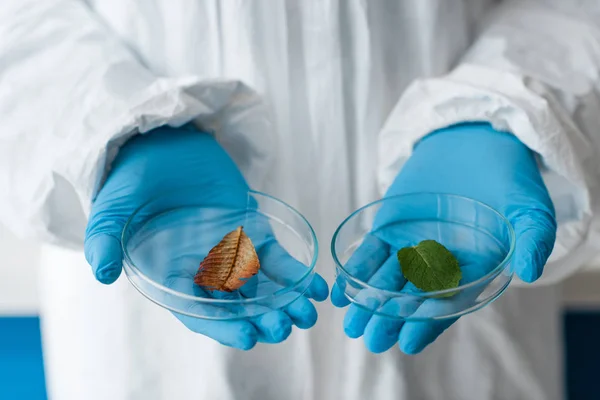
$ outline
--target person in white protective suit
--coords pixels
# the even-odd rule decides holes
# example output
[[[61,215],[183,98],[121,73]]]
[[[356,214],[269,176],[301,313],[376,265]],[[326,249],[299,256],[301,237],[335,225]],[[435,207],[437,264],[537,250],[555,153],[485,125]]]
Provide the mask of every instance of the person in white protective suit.
[[[600,123],[600,1],[381,0],[231,1],[5,0],[0,7],[0,220],[18,234],[44,240],[41,282],[43,344],[49,396],[55,400],[188,399],[303,399],[447,399],[558,399],[563,396],[558,286],[552,284],[564,279],[596,254]],[[329,301],[315,304],[306,299],[324,300],[325,281],[316,277],[313,289],[293,312],[273,314],[270,326],[265,322],[207,326],[180,320],[137,293],[120,273],[121,257],[117,234],[127,211],[146,195],[163,192],[215,173],[210,167],[184,164],[198,155],[216,158],[223,177],[280,198],[298,209],[314,227],[322,248],[326,249],[338,224],[355,209],[384,195],[419,190],[455,192],[489,203],[512,218],[517,236],[516,271],[521,280],[537,284],[511,288],[497,302],[454,323],[417,335],[415,326],[387,332],[349,315],[351,308],[334,308]],[[336,305],[333,263],[327,251],[321,251],[317,270],[332,288]],[[455,162],[444,161],[444,154],[457,154]]]

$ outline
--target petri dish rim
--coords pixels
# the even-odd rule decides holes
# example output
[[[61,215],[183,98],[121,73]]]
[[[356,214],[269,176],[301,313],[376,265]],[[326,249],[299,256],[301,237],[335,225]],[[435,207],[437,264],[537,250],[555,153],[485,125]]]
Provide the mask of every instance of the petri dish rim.
[[[386,294],[395,297],[409,295],[415,297],[421,297],[428,298],[446,294],[453,293],[476,286],[494,278],[502,272],[509,263],[513,255],[515,248],[515,236],[513,227],[508,219],[492,207],[484,203],[464,196],[444,193],[426,192],[419,192],[392,196],[383,198],[365,205],[357,209],[342,221],[336,230],[332,238],[330,248],[331,253],[337,268],[341,270],[348,279],[366,289],[370,289],[379,293]],[[476,280],[452,289],[448,289],[439,291],[421,292],[412,292],[409,294],[398,291],[391,291],[373,286],[355,277],[348,271],[344,267],[337,256],[335,248],[336,239],[344,226],[352,219],[363,211],[375,205],[393,200],[418,197],[433,196],[449,198],[453,198],[472,203],[487,209],[499,218],[505,225],[508,229],[508,233],[510,242],[510,246],[506,256],[493,270]],[[449,222],[454,222],[449,220],[438,219],[438,221]]]
[[[306,224],[315,247],[311,261],[305,273],[292,285],[285,287],[267,295],[244,299],[217,299],[194,296],[179,292],[163,285],[150,278],[139,269],[131,259],[127,247],[127,237],[126,233],[131,224],[138,213],[150,204],[158,199],[173,194],[171,193],[155,197],[139,206],[131,215],[128,219],[121,234],[121,246],[125,263],[130,268],[143,280],[152,286],[165,293],[182,299],[189,300],[210,305],[244,305],[262,302],[266,300],[273,299],[293,291],[304,283],[307,278],[312,278],[318,257],[319,247],[316,235],[312,226],[306,218],[296,209],[285,202],[275,197],[265,193],[248,189],[247,194],[266,198],[280,204],[297,216]],[[124,265],[124,270],[128,279],[133,286],[144,295],[149,298],[133,281]],[[272,219],[281,221],[281,219],[259,211],[260,213],[267,216]],[[182,208],[190,208],[190,206],[183,206]],[[171,211],[166,209],[165,213]]]
[[[401,317],[381,312],[377,310],[371,309],[358,302],[353,298],[344,292],[344,296],[352,303],[363,310],[379,316],[400,320],[415,322],[441,321],[459,317],[470,314],[481,309],[497,300],[508,288],[512,280],[512,276],[511,275],[499,290],[485,300],[465,310],[460,311],[440,316],[430,317],[412,317],[414,316]]]

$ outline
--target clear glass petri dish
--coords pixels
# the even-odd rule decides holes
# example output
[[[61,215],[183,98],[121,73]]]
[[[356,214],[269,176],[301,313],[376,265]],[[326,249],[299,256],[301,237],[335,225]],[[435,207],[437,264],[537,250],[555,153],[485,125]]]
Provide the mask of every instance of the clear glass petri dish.
[[[336,266],[336,283],[350,301],[360,307],[375,314],[394,319],[427,321],[455,318],[477,310],[492,302],[502,294],[509,285],[513,276],[511,261],[515,244],[515,236],[510,222],[498,212],[483,203],[461,196],[432,193],[420,193],[389,197],[369,204],[357,210],[341,223],[332,238],[331,249]],[[433,292],[423,292],[404,279],[396,254],[400,248],[416,245],[423,240],[436,240],[450,250],[459,261],[462,277],[459,286],[455,289]]]
[[[287,306],[305,292],[313,279],[318,250],[318,243],[312,227],[300,213],[282,201],[263,193],[220,186],[209,191],[192,188],[166,193],[146,203],[133,213],[127,222],[122,234],[124,260],[123,267],[129,281],[141,294],[160,306],[182,315],[209,320],[232,320],[253,317]],[[251,239],[259,256],[260,268],[258,274],[247,280],[241,288],[232,292],[212,291],[194,284],[194,278],[201,262],[212,248],[227,234],[242,225],[244,231]]]

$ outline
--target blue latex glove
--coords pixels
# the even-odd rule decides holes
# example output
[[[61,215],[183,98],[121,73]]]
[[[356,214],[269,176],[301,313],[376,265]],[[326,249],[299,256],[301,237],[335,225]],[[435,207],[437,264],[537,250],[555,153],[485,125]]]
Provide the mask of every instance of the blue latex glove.
[[[447,193],[465,196],[490,205],[508,218],[515,229],[516,245],[512,264],[516,273],[523,281],[532,282],[539,278],[554,246],[557,228],[552,203],[539,171],[534,154],[513,135],[495,131],[487,124],[473,124],[453,126],[430,134],[417,144],[413,153],[387,192],[386,196],[424,192]],[[375,315],[353,304],[347,310],[344,322],[344,328],[347,335],[353,338],[363,336],[367,348],[374,352],[385,352],[397,342],[401,350],[409,355],[422,351],[457,319],[440,320],[432,322],[412,321],[404,322]],[[395,237],[387,237],[384,229],[371,236],[357,249],[345,266],[347,270],[359,270],[369,263],[378,263],[380,267],[369,270],[381,272],[372,274],[366,280],[375,286],[396,291],[408,291],[416,289],[401,276],[395,256],[385,252],[375,255],[372,248],[380,248],[381,240],[386,245],[392,245]],[[381,227],[394,220],[394,210],[382,207],[375,219],[376,225]],[[335,306],[344,307],[350,303],[336,283],[332,289],[331,299]],[[485,275],[488,271],[476,271],[476,275]]]
[[[119,277],[122,267],[121,233],[128,218],[136,209],[151,199],[168,192],[175,192],[179,189],[187,189],[183,193],[194,198],[209,198],[217,204],[246,203],[248,186],[235,164],[211,135],[200,132],[190,125],[180,128],[163,127],[144,135],[137,135],[123,146],[114,162],[107,180],[94,201],[85,237],[85,255],[98,281],[109,285]],[[326,282],[316,274],[306,293],[282,310],[271,310],[258,317],[231,321],[202,320],[174,313],[190,330],[210,337],[225,345],[246,350],[252,348],[257,342],[276,343],[285,340],[290,333],[293,324],[303,329],[313,326],[317,318],[316,308],[307,298],[322,301],[327,298],[328,290]],[[273,239],[265,238],[259,245],[255,243],[259,256],[271,258],[270,265],[278,265],[281,271],[270,271],[275,275],[279,272],[286,277],[297,268],[299,273],[307,271]],[[218,187],[239,188],[240,198],[231,198],[237,190],[221,191]],[[186,205],[186,196],[182,195],[181,205]],[[236,221],[231,221],[236,228]]]

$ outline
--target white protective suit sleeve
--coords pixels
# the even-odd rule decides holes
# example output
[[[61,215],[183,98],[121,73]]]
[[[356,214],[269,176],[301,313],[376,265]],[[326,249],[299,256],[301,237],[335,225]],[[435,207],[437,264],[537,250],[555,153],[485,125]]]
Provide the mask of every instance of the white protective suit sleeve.
[[[506,1],[493,12],[479,37],[455,69],[445,76],[415,81],[405,92],[387,120],[379,137],[379,182],[382,193],[389,186],[408,157],[417,141],[434,130],[465,121],[488,121],[497,129],[511,132],[539,155],[544,178],[554,202],[559,225],[556,246],[539,283],[552,283],[564,278],[598,254],[598,206],[600,202],[598,186],[600,135],[600,4],[596,1],[568,1],[556,0],[518,1]]]
[[[221,143],[243,142],[244,151],[231,151],[242,171],[253,178],[252,184],[259,186],[267,168],[269,149],[263,147],[273,139],[267,137],[271,129],[259,96],[239,81],[209,81],[194,77],[168,78],[155,76],[136,57],[101,21],[82,0],[3,0],[0,9],[0,114],[3,120],[0,135],[0,220],[19,236],[37,238],[66,246],[82,247],[87,212],[92,200],[120,146],[133,134],[146,132],[161,125],[177,126],[193,120],[203,128],[214,132]],[[254,137],[251,141],[235,139],[243,133]]]

